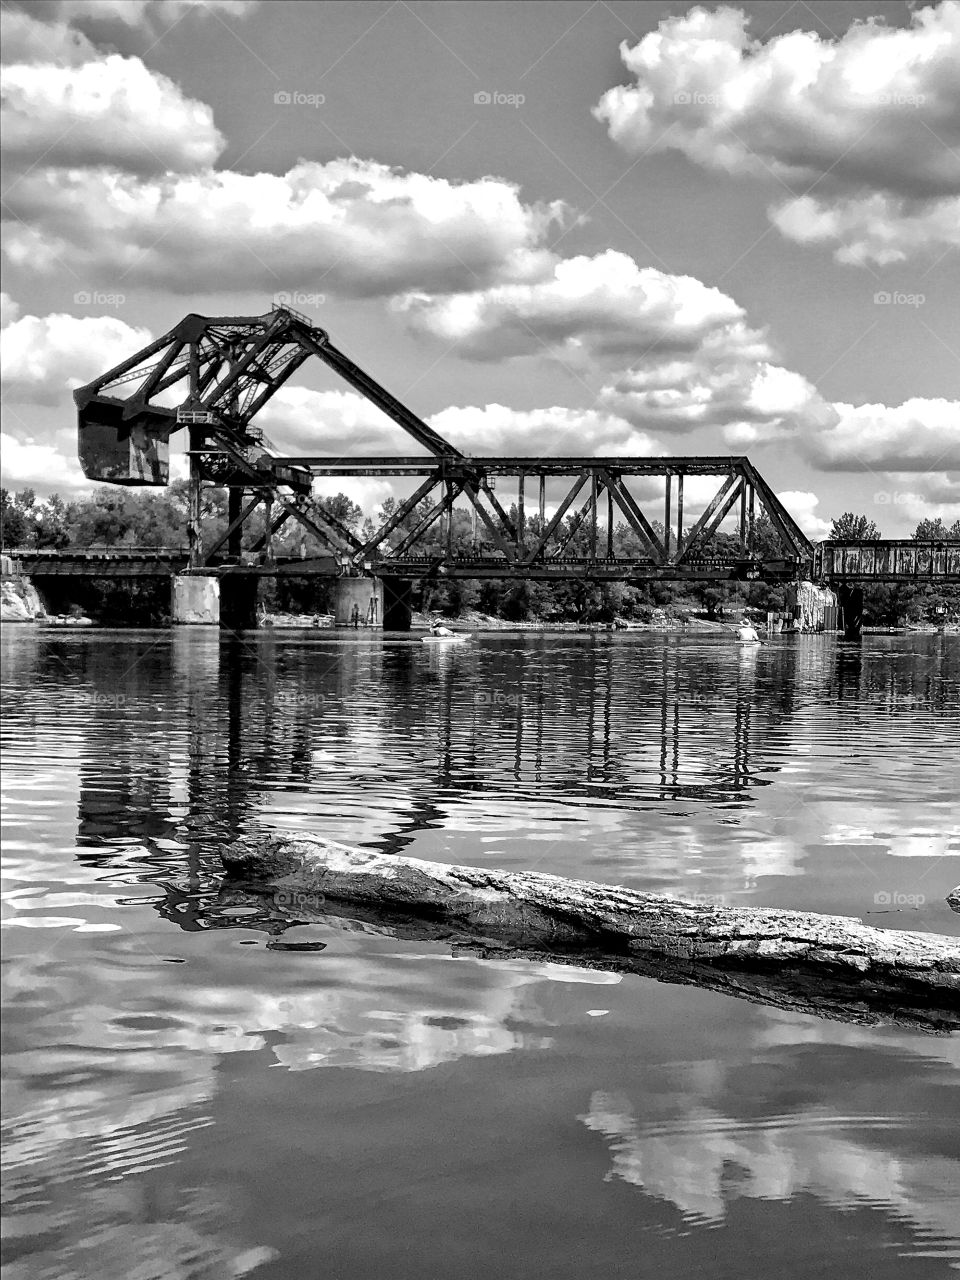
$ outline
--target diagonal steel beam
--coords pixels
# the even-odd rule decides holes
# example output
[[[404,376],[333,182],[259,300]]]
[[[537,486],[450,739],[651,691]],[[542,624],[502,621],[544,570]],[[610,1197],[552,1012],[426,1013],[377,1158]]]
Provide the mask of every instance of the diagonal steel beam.
[[[655,531],[620,476],[614,476],[611,472],[604,470],[603,474],[609,489],[614,495],[621,510],[634,530],[652,553],[654,558],[662,564],[667,563],[666,551]]]
[[[341,551],[360,551],[363,546],[353,533],[315,503],[303,497],[287,498],[278,488],[273,488],[274,499],[300,523],[312,533]],[[265,477],[246,458],[242,452],[225,433],[219,431],[214,433],[217,442],[234,464],[262,486]],[[269,475],[267,483],[275,484],[273,477]]]
[[[562,535],[556,547],[550,555],[543,557],[547,560],[562,558],[562,553],[576,535],[588,514],[596,512],[596,480],[594,472],[593,482],[591,486],[591,492],[587,499],[572,518],[566,530]],[[596,559],[595,549],[591,558]]]
[[[547,525],[542,531],[532,549],[524,556],[522,563],[528,565],[532,564],[538,558],[562,520],[567,511],[577,497],[589,478],[588,470],[582,470],[568,493]]]
[[[743,478],[735,471],[731,471],[698,520],[694,525],[684,542],[682,550],[676,558],[676,563],[682,563],[699,542],[706,540],[723,518],[737,497]]]
[[[792,547],[794,555],[802,558],[812,557],[812,545],[800,528],[766,482],[749,462],[745,462],[744,470],[760,496],[762,505],[787,546]]]
[[[307,349],[385,413],[423,446],[437,456],[461,458],[461,453],[341,352],[323,335],[324,341],[319,341],[303,324],[296,327],[296,339]]]
[[[207,550],[204,556],[204,563],[209,564],[212,557],[224,543],[228,542],[231,535],[236,529],[240,528],[260,503],[266,499],[269,493],[262,491],[256,493],[213,546]]]
[[[507,513],[499,502],[493,489],[487,484],[483,490],[487,498],[501,522],[503,526],[509,533],[511,540],[517,541],[517,531]]]
[[[272,540],[273,537],[291,517],[291,513],[284,509],[276,518],[272,519],[269,525],[269,530],[255,542],[251,548],[252,551],[257,552],[265,550],[268,540]],[[274,495],[271,494],[271,500]]]
[[[459,487],[455,481],[447,481],[449,488],[431,510],[427,512],[414,529],[409,532],[391,554],[397,556],[403,555],[436,521],[444,511],[451,508]]]
[[[417,506],[437,484],[442,482],[442,470],[438,469],[419,486],[417,490],[400,505],[377,532],[365,543],[356,559],[363,559],[382,545],[385,540]]]
[[[256,339],[252,341],[244,355],[235,363],[221,383],[217,386],[205,407],[211,408],[218,404],[222,405],[224,401],[237,386],[243,376],[266,348],[276,341],[279,333],[286,325],[285,319],[277,316]]]
[[[124,417],[134,416],[152,395],[159,391],[166,381],[166,376],[172,365],[186,344],[185,341],[174,340],[161,360],[156,364],[148,377],[138,390],[128,401],[128,406],[124,412]],[[173,381],[178,381],[187,371],[183,369],[176,373]]]
[[[516,546],[505,538],[502,531],[496,524],[483,506],[477,489],[473,481],[463,478],[460,482],[462,489],[481,518],[496,543],[504,553],[508,562],[513,563],[516,559]]]

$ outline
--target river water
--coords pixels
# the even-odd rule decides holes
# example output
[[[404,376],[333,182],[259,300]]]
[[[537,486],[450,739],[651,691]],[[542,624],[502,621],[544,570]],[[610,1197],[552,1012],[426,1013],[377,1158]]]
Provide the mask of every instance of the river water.
[[[880,926],[960,933],[943,897],[960,879],[958,798],[960,641],[949,637],[866,637],[860,649],[823,637],[778,638],[756,650],[693,636],[501,634],[446,648],[399,637],[197,631],[46,631],[8,626],[3,635],[6,1280],[73,1277],[119,1280],[254,1276],[259,1280],[429,1280],[738,1277],[935,1277],[960,1270],[960,1043],[948,1037],[834,1022],[646,979],[515,960],[485,960],[330,922],[283,929],[274,911],[220,900],[219,846],[239,832],[270,828],[316,831],[346,843],[443,861],[549,871],[735,905],[772,905],[854,914]]]

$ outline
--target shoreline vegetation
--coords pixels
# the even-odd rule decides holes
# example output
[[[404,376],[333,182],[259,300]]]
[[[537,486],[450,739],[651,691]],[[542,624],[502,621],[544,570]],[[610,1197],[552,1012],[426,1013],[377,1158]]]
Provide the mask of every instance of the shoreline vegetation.
[[[706,622],[722,625],[745,613],[765,630],[767,614],[787,615],[791,607],[791,583],[756,581],[625,581],[436,578],[421,579],[414,587],[413,610],[464,630],[575,630],[594,626],[670,632]],[[0,491],[0,540],[8,558],[31,549],[117,550],[182,546],[187,524],[188,484],[177,480],[161,492],[138,492],[103,484],[90,496],[69,503],[55,494],[41,501],[32,490]],[[41,585],[43,611],[66,621],[83,615],[99,625],[158,626],[170,620],[170,587],[166,579],[47,579]],[[960,622],[960,586],[889,583],[864,585],[864,630]],[[329,579],[290,576],[262,581],[259,610],[272,627],[319,626],[333,605]],[[455,508],[443,540],[434,524],[411,545],[428,560],[495,550],[479,542],[469,512]],[[397,498],[387,498],[371,516],[343,493],[317,499],[321,508],[371,546],[383,521],[397,512]],[[328,548],[290,521],[273,541],[274,554],[297,558],[328,554]],[[207,488],[203,491],[203,533],[209,547],[225,533],[227,525],[227,490]],[[829,538],[882,538],[882,531],[867,516],[846,512],[834,519]],[[568,515],[550,537],[548,548],[565,543],[571,556],[588,555],[591,536]],[[625,560],[645,554],[636,533],[622,521],[612,529],[613,554]],[[755,554],[776,559],[781,551],[768,517],[762,513],[755,523]],[[920,521],[913,536],[919,539],[960,539],[960,521],[949,527],[941,519]],[[719,555],[742,555],[739,537],[720,528],[705,551]],[[422,503],[396,525],[396,536],[415,533],[428,514]],[[245,528],[248,541],[262,535],[262,514],[254,512]],[[537,538],[541,532],[539,515],[525,517],[524,537]],[[4,621],[26,620],[20,606],[12,602],[3,609]],[[512,503],[507,516],[515,525],[520,516]],[[664,527],[655,519],[651,527],[662,537]],[[601,524],[597,535],[605,542],[608,531]]]

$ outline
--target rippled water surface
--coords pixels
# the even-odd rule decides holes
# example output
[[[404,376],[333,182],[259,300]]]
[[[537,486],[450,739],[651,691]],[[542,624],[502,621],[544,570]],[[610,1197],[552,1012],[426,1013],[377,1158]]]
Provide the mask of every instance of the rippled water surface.
[[[278,911],[220,899],[219,846],[240,832],[266,828],[313,830],[350,844],[444,861],[549,871],[728,903],[809,908],[860,915],[875,925],[960,933],[943,895],[959,881],[960,641],[946,637],[867,637],[859,650],[822,637],[783,638],[749,651],[712,638],[498,635],[460,646],[317,633],[47,632],[8,626],[3,635],[6,1280],[91,1276],[105,1280],[253,1276],[258,1280],[651,1277],[934,1277],[960,1269],[960,1052],[954,1039],[832,1022],[644,979],[513,960],[484,960],[334,922],[286,929]],[[322,948],[277,949],[299,939]]]

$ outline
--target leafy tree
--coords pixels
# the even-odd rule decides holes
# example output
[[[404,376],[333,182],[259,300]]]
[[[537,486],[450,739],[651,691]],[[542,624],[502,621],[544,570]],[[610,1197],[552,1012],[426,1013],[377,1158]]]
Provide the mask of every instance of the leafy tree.
[[[833,540],[864,540],[879,539],[883,536],[878,526],[865,515],[846,512],[833,521],[829,536]]]
[[[950,528],[946,527],[942,516],[935,519],[924,519],[919,522],[912,536],[916,540],[933,540],[942,541],[950,539],[960,539],[960,519],[956,520]]]
[[[16,548],[28,545],[33,528],[31,512],[34,496],[32,490],[25,490],[13,496],[7,489],[3,487],[0,491],[0,541],[4,548]]]

